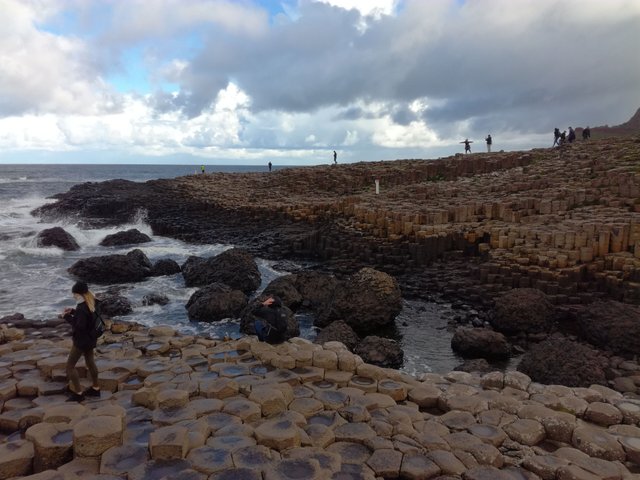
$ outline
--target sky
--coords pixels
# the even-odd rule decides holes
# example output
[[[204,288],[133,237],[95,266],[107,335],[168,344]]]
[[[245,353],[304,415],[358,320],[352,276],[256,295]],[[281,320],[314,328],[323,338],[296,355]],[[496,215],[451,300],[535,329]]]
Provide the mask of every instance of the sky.
[[[472,152],[485,151],[484,138],[491,133],[494,150],[527,149],[551,145],[553,128],[623,124],[640,106],[640,0],[72,0],[0,0],[0,163],[147,163],[312,165],[332,162],[335,149],[340,163],[408,158],[436,158],[463,151],[463,139],[473,140]]]

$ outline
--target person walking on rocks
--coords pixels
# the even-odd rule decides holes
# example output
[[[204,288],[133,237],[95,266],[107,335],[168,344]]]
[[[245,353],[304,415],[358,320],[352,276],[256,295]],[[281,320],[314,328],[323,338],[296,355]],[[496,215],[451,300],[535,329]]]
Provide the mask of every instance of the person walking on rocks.
[[[201,173],[204,174],[205,172],[205,166],[203,165],[201,165]]]
[[[100,389],[98,379],[98,371],[93,354],[97,343],[98,334],[96,330],[96,309],[98,302],[86,283],[78,282],[72,286],[72,294],[77,303],[76,309],[66,308],[61,315],[72,326],[72,336],[73,344],[66,363],[66,374],[69,383],[68,387],[70,394],[68,401],[81,401],[87,396],[100,397]],[[92,381],[92,386],[82,392],[76,365],[81,356],[83,356]]]
[[[490,153],[491,153],[492,138],[490,134],[489,133],[485,140],[486,142],[487,148],[487,152]]]
[[[275,296],[269,296],[251,312],[256,318],[254,322],[254,327],[259,340],[272,344],[278,344],[284,341],[287,328],[287,321],[286,314],[283,310],[281,300]]]
[[[465,139],[465,141],[459,143],[466,145],[465,146],[465,154],[467,153],[471,153],[471,150],[470,143],[473,143],[473,141],[469,141],[468,139]]]
[[[337,153],[334,149],[333,154],[334,165],[335,164],[337,164]]]
[[[272,170],[272,162],[270,161],[269,160],[268,167],[269,172],[273,171]]]
[[[559,128],[556,127],[554,130],[554,142],[552,146],[552,147],[560,144],[560,140],[561,134]]]
[[[572,127],[569,127],[568,141],[569,143],[573,143],[573,140],[574,142],[576,138],[575,131]]]
[[[583,140],[587,140],[590,139],[590,127],[588,126],[582,130],[582,136]]]

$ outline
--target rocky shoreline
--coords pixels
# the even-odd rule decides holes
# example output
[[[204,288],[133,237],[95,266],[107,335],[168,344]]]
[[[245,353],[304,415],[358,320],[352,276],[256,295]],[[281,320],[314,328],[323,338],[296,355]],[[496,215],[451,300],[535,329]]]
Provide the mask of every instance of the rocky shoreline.
[[[318,345],[297,337],[275,347],[250,337],[229,341],[181,335],[165,325],[147,329],[127,323],[111,322],[96,351],[103,396],[77,404],[66,402],[64,365],[70,344],[68,327],[63,321],[34,322],[16,317],[0,321],[0,432],[0,479],[195,479],[226,480],[351,479],[530,480],[539,479],[580,480],[640,478],[640,399],[600,385],[573,387],[538,384],[521,372],[424,374],[418,378],[363,362],[338,341]]]

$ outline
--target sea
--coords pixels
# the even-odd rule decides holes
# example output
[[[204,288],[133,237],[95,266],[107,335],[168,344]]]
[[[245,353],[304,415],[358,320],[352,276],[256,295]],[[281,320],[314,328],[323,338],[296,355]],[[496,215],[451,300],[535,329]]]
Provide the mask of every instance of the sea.
[[[143,182],[154,179],[199,174],[200,165],[0,165],[0,317],[18,312],[31,319],[44,320],[56,317],[63,309],[75,305],[70,292],[74,280],[66,271],[76,261],[85,257],[129,252],[131,247],[103,247],[98,244],[107,235],[134,227],[151,237],[153,242],[139,245],[152,262],[167,257],[181,264],[191,255],[205,257],[214,256],[235,245],[225,244],[194,245],[166,237],[153,235],[143,212],[130,224],[110,228],[88,229],[79,225],[76,217],[48,223],[30,214],[34,209],[55,200],[52,195],[68,191],[74,184],[120,179]],[[396,320],[395,338],[401,342],[405,355],[403,370],[414,375],[428,372],[443,373],[451,370],[463,361],[451,351],[450,342],[452,334],[448,326],[455,313],[449,304],[405,300],[402,311]],[[121,318],[148,326],[169,325],[186,334],[206,334],[220,338],[226,335],[235,338],[240,336],[238,319],[231,319],[210,323],[189,321],[184,304],[197,289],[185,287],[182,275],[154,277],[138,283],[119,285],[134,307],[133,313]],[[81,248],[74,252],[67,252],[55,247],[38,247],[35,237],[39,231],[60,225],[75,238]],[[274,279],[287,273],[277,270],[277,261],[256,258],[263,281],[256,296]],[[218,166],[206,165],[207,172],[265,172],[265,166]],[[298,314],[302,337],[313,339],[317,334],[311,314]],[[171,300],[167,306],[143,306],[142,298],[149,293],[162,293]],[[94,290],[99,293],[104,287],[95,286]]]

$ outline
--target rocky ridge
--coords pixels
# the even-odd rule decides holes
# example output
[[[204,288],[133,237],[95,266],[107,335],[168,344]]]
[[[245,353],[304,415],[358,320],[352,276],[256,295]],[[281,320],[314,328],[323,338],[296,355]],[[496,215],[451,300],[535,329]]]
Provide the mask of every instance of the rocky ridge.
[[[126,323],[111,323],[96,351],[103,396],[77,404],[64,401],[64,368],[70,343],[64,321],[30,322],[17,315],[2,322],[3,342],[0,348],[0,479],[209,479],[418,479],[512,480],[519,479],[634,479],[640,477],[640,400],[637,394],[624,394],[600,385],[578,388],[537,384],[520,372],[424,374],[418,378],[365,363],[336,341],[318,345],[296,337],[278,347],[259,342],[253,337],[226,341],[178,334],[168,325],[147,329]],[[640,375],[630,378],[640,385]]]

